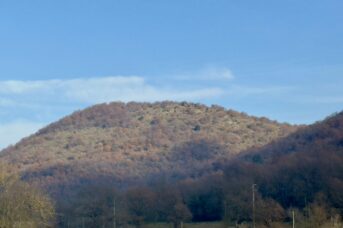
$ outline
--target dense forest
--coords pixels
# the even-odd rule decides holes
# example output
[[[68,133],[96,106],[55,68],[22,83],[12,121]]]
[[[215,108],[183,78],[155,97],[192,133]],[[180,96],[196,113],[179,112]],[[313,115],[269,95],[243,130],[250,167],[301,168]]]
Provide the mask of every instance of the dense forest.
[[[21,222],[31,219],[40,224],[32,227],[143,227],[148,224],[172,224],[177,228],[188,222],[220,222],[223,227],[232,226],[251,227],[253,223],[258,227],[291,227],[292,220],[300,227],[342,227],[341,218],[343,212],[343,113],[337,113],[324,120],[308,126],[294,126],[254,117],[216,106],[210,107],[199,104],[165,102],[154,104],[123,103],[102,104],[73,114],[43,129],[34,135],[1,152],[0,159],[11,171],[3,171],[15,184],[2,178],[0,189],[0,199],[14,197],[3,192],[19,193],[23,197],[33,194],[43,209],[39,210],[44,215],[22,208]],[[6,200],[0,202],[0,218],[9,224],[19,218],[6,218]],[[34,204],[24,198],[22,206]],[[4,186],[21,190],[4,191]]]

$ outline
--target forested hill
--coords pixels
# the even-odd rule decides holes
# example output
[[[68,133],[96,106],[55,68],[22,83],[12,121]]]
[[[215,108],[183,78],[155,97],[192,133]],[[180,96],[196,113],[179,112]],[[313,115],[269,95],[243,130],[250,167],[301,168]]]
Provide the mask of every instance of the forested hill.
[[[52,188],[57,185],[84,183],[91,181],[102,181],[123,185],[140,180],[145,177],[165,173],[172,178],[179,179],[187,177],[196,177],[213,172],[216,168],[216,161],[230,158],[251,147],[260,147],[280,138],[285,137],[299,128],[288,124],[282,124],[263,118],[258,118],[217,106],[208,106],[190,103],[160,102],[162,103],[120,103],[100,104],[72,114],[42,129],[37,133],[2,151],[0,155],[0,160],[8,163],[15,169],[21,172],[24,179],[42,186]]]
[[[310,217],[309,209],[316,210],[312,216],[320,218],[324,221],[336,213],[343,215],[343,112],[340,112],[312,125],[302,128],[286,137],[258,149],[250,149],[240,155],[234,160],[227,164],[226,173],[226,181],[232,185],[240,185],[241,189],[246,188],[254,182],[258,187],[258,191],[264,199],[272,199],[279,203],[284,209],[292,207],[303,209],[305,216]]]
[[[254,216],[259,227],[282,227],[290,221],[290,211],[295,211],[297,224],[301,227],[324,227],[329,224],[340,224],[340,218],[343,214],[343,112],[335,114],[320,122],[307,126],[294,126],[287,124],[282,124],[263,118],[258,118],[217,106],[211,106],[189,103],[161,102],[163,103],[120,103],[100,104],[72,114],[50,125],[15,145],[0,152],[0,161],[9,164],[11,169],[21,173],[23,180],[47,189],[56,202],[57,211],[60,216],[58,220],[60,227],[69,227],[69,223],[79,228],[84,222],[90,227],[97,227],[101,224],[113,224],[112,206],[115,198],[118,209],[117,223],[140,225],[146,223],[169,222],[178,223],[189,220],[196,222],[207,221],[227,221],[232,224],[252,221]],[[252,215],[252,190],[255,194],[256,214]]]
[[[330,153],[335,152],[343,151],[343,112],[342,112],[331,115],[324,120],[300,129],[299,130],[280,140],[275,141],[260,148],[253,149],[249,149],[240,155],[244,159],[262,163],[267,163],[276,162],[287,157],[305,156],[308,157],[312,156],[318,158],[318,156],[330,156]]]

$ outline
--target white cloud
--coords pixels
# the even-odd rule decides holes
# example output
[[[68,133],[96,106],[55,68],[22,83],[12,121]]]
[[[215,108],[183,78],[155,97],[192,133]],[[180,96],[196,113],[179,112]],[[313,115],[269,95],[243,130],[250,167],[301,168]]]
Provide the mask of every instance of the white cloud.
[[[84,102],[88,102],[90,101],[94,103],[105,102],[116,100],[127,102],[130,101],[146,101],[175,100],[194,100],[220,96],[223,94],[222,90],[218,88],[205,88],[193,90],[189,89],[182,90],[168,87],[161,87],[159,88],[148,84],[143,80],[135,80],[131,82],[119,83],[115,81],[108,81],[108,82],[100,80],[95,83],[80,83],[73,85],[72,89],[66,91],[66,93],[69,98],[78,100]]]
[[[218,67],[210,66],[212,67],[207,67],[202,69],[198,71],[181,73],[173,76],[176,80],[193,80],[210,81],[227,80],[231,80],[235,78],[234,75],[230,69],[226,67]]]
[[[36,98],[40,100],[45,99],[51,102],[58,100],[64,100],[61,102],[79,102],[87,104],[100,103],[98,102],[121,101],[127,102],[130,101],[149,101],[172,100],[194,100],[215,97],[222,95],[223,93],[222,89],[214,87],[195,89],[180,89],[169,87],[156,87],[146,82],[143,77],[131,76],[127,77],[119,76],[114,76],[110,77],[106,77],[83,79],[59,80],[22,81],[0,81],[0,95],[11,97],[15,96],[17,103],[21,103],[23,99],[27,101],[31,96],[35,98],[30,102],[36,102]],[[4,98],[0,102],[5,104],[8,98]]]
[[[202,70],[199,75],[200,75],[200,79],[213,80],[229,80],[234,79],[234,76],[231,70],[225,67],[209,67]]]
[[[49,88],[50,86],[58,84],[60,82],[59,80],[39,81],[23,81],[12,80],[8,81],[1,81],[0,84],[0,94],[23,94],[32,92],[39,91]]]
[[[4,124],[0,124],[0,136],[1,134],[0,141],[0,150],[12,144],[14,144],[24,137],[31,135],[44,126],[45,125],[41,123],[37,123],[23,120],[18,120],[8,123]]]

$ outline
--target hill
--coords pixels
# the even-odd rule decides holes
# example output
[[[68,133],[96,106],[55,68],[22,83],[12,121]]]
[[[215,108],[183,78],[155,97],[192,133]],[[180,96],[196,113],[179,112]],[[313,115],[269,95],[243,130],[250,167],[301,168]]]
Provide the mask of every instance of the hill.
[[[208,167],[206,161],[215,161],[210,158],[199,156],[201,163],[191,160],[186,160],[188,165],[202,175],[194,176],[190,175],[173,182],[162,180],[150,184],[131,187],[119,193],[113,192],[113,188],[107,189],[108,185],[100,185],[84,188],[63,211],[71,211],[70,218],[75,224],[80,224],[80,220],[84,215],[81,211],[103,211],[97,216],[98,222],[104,217],[111,221],[111,204],[109,199],[117,198],[121,209],[120,221],[139,224],[146,222],[179,222],[191,219],[195,222],[210,221],[225,221],[232,226],[244,222],[252,223],[254,217],[258,227],[289,227],[294,212],[297,227],[342,227],[341,218],[343,214],[343,149],[342,145],[343,125],[343,113],[338,113],[322,121],[309,126],[299,128],[294,132],[285,137],[274,140],[261,147],[252,147],[228,159],[217,155],[216,151],[220,151],[212,141],[207,144],[210,151],[216,155],[217,161],[212,164],[211,172],[204,173],[193,164],[202,164],[202,167]],[[199,155],[195,152],[203,151],[201,147],[186,147],[181,154],[187,159],[187,154]],[[256,213],[252,214],[252,191],[254,192]],[[170,150],[171,155],[178,151]],[[95,196],[93,192],[102,192]],[[94,215],[89,212],[88,217]]]
[[[264,199],[272,199],[279,203],[283,208],[295,207],[304,210],[305,215],[310,217],[312,212],[309,210],[316,210],[314,216],[321,217],[324,221],[336,213],[343,216],[343,112],[332,115],[324,120],[300,129],[286,137],[257,149],[250,149],[240,154],[236,159],[229,162],[226,166],[226,181],[233,185],[240,185],[243,189],[254,183],[258,185],[258,191]]]
[[[317,157],[323,153],[330,154],[330,152],[338,152],[343,150],[343,112],[342,112],[331,115],[324,120],[300,129],[284,138],[282,140],[278,140],[259,148],[255,149],[249,149],[240,155],[243,159],[266,163],[276,162],[285,158],[285,157],[300,156],[300,154],[304,154],[306,156],[315,156]]]
[[[112,183],[118,186],[124,186],[141,181],[146,181],[148,177],[153,177],[165,175],[172,179],[180,179],[188,177],[198,177],[214,171],[218,160],[226,160],[251,147],[260,147],[280,138],[285,137],[299,128],[288,124],[282,124],[263,118],[258,118],[217,106],[208,107],[204,105],[188,103],[162,102],[160,103],[114,103],[97,105],[75,113],[47,126],[35,134],[4,150],[0,154],[0,160],[9,163],[13,168],[22,173],[24,180],[46,187],[51,191],[62,186],[83,184],[90,182],[101,182]]]

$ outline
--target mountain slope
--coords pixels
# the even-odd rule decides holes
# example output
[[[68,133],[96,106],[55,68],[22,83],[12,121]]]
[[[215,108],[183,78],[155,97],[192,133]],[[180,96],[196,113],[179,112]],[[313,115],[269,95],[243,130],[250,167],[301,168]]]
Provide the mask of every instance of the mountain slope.
[[[299,127],[286,124],[282,124],[263,118],[253,117],[217,106],[208,107],[201,104],[165,102],[160,103],[120,103],[100,104],[84,110],[76,112],[50,125],[15,145],[6,149],[0,153],[0,160],[11,164],[14,168],[22,173],[25,179],[43,186],[63,185],[67,183],[79,184],[91,181],[104,181],[123,185],[141,180],[149,176],[167,174],[172,178],[194,177],[203,175],[216,169],[216,161],[230,158],[251,147],[260,147],[289,134]]]
[[[252,221],[254,216],[251,209],[252,203],[251,192],[255,189],[256,222],[258,227],[282,227],[292,219],[288,211],[294,211],[296,215],[296,223],[300,227],[325,227],[334,224],[340,227],[340,218],[343,214],[343,150],[342,146],[343,120],[343,112],[323,121],[307,127],[303,127],[283,138],[278,139],[259,148],[248,149],[244,152],[240,152],[227,161],[224,160],[231,155],[219,141],[192,140],[173,147],[168,152],[172,159],[161,164],[167,165],[171,164],[177,167],[168,171],[184,170],[184,166],[188,166],[187,177],[194,177],[195,173],[200,174],[206,167],[211,172],[203,173],[195,178],[187,178],[174,182],[163,179],[147,185],[141,185],[126,189],[117,195],[111,187],[106,194],[94,194],[94,192],[106,192],[108,185],[96,185],[96,188],[84,187],[80,193],[74,197],[74,202],[59,211],[75,211],[69,215],[74,220],[83,216],[80,209],[102,207],[110,196],[121,199],[122,207],[128,205],[124,215],[129,214],[129,221],[133,221],[138,215],[146,221],[152,222],[169,220],[165,216],[175,212],[173,204],[182,205],[191,212],[193,220],[197,222],[204,221],[225,220],[230,221],[234,224]],[[234,118],[244,119],[249,117],[240,114]],[[106,211],[112,211],[108,205]],[[207,150],[211,153],[202,153]],[[111,219],[111,214],[106,216]]]
[[[260,148],[254,149],[250,149],[241,154],[240,156],[248,160],[253,160],[261,162],[275,162],[287,156],[299,156],[299,154],[304,154],[307,156],[315,156],[315,153],[319,152],[320,153],[333,151],[336,152],[343,151],[343,112],[335,114],[328,117],[324,120],[300,129],[284,138],[280,140],[275,141]]]
[[[234,164],[240,164],[239,171],[245,178],[251,179],[258,184],[260,192],[266,197],[271,197],[280,203],[284,208],[293,207],[303,208],[314,202],[322,207],[333,208],[343,214],[343,112],[333,115],[322,121],[306,127],[302,128],[286,137],[258,149],[249,150],[241,154]],[[229,165],[226,172],[229,173],[233,170],[234,165]]]

